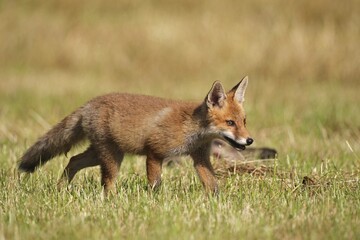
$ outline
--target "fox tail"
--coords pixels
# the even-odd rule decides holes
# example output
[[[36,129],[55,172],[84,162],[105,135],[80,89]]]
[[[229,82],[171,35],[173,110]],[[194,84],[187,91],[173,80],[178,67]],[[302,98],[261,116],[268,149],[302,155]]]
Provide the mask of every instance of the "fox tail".
[[[82,118],[81,111],[78,110],[66,117],[59,123],[56,125],[43,136],[38,139],[36,143],[29,148],[20,159],[18,168],[22,171],[27,172],[34,172],[36,168],[44,164],[51,159],[56,156],[65,153],[65,154],[70,150],[72,146],[76,144],[85,138],[85,134],[82,127]]]

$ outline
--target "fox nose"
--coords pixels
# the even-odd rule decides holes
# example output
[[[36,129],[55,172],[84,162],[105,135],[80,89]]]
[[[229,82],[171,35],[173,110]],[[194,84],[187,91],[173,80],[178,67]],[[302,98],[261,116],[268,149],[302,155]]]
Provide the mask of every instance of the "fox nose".
[[[246,139],[246,141],[247,145],[251,145],[252,144],[254,140],[253,139],[249,137],[249,138]]]

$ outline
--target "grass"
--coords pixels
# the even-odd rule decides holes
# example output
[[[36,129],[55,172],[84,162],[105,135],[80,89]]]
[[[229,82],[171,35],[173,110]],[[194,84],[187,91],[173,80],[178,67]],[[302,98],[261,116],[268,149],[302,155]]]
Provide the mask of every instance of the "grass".
[[[214,1],[182,1],[170,3],[161,1],[39,1],[0,1],[0,239],[97,239],[101,238],[194,239],[358,239],[360,219],[360,123],[359,96],[360,60],[359,4],[355,0],[342,3],[323,1],[310,1],[292,2],[277,0],[270,4],[263,0],[221,3]],[[162,188],[155,194],[147,190],[144,158],[127,155],[121,170],[117,185],[118,194],[106,200],[102,197],[98,169],[90,169],[80,172],[68,190],[57,191],[56,182],[68,160],[65,156],[58,157],[30,176],[18,175],[15,164],[23,152],[42,134],[62,118],[92,97],[111,91],[133,92],[182,99],[203,99],[214,80],[220,79],[228,90],[244,75],[250,75],[246,101],[248,127],[255,140],[255,146],[275,147],[279,153],[277,160],[264,163],[262,174],[219,170],[220,195],[214,198],[206,196],[188,158],[180,166],[164,169]],[[81,151],[81,146],[70,154]]]
[[[292,178],[282,179],[272,174],[265,177],[259,177],[248,175],[235,175],[221,179],[221,195],[217,198],[207,197],[203,193],[200,185],[189,164],[185,164],[179,169],[165,169],[164,184],[160,191],[154,194],[146,190],[146,183],[141,159],[127,159],[123,173],[120,177],[118,187],[118,194],[110,199],[103,199],[100,193],[99,180],[96,174],[91,171],[79,178],[68,191],[57,192],[56,187],[56,177],[60,172],[58,168],[47,167],[25,180],[19,182],[13,173],[2,171],[2,188],[7,189],[0,200],[4,211],[2,231],[5,238],[49,239],[63,237],[72,239],[83,238],[150,238],[198,238],[202,239],[235,238],[325,238],[334,239],[343,238],[352,239],[357,238],[359,231],[356,226],[359,222],[359,188],[357,182],[347,182],[339,170],[334,167],[325,167],[319,177],[324,179],[316,186],[298,186],[302,179]]]

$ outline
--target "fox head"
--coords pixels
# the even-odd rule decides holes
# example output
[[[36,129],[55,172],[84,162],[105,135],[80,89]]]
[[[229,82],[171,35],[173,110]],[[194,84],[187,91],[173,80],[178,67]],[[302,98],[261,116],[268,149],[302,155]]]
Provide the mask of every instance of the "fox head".
[[[215,81],[205,100],[207,107],[207,113],[210,131],[225,139],[231,145],[236,148],[245,149],[245,146],[252,144],[253,140],[246,128],[246,115],[243,107],[245,91],[248,83],[248,77],[246,76],[235,86],[230,91],[226,93],[220,82]]]

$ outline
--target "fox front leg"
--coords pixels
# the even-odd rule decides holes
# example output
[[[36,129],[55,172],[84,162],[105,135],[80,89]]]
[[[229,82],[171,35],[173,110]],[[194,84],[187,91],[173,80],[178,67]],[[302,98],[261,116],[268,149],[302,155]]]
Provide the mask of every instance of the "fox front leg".
[[[206,191],[209,193],[217,194],[218,192],[218,187],[216,178],[214,172],[213,168],[210,161],[210,147],[208,146],[204,146],[197,149],[192,153],[190,154],[193,159],[194,163],[194,166],[201,181]]]

